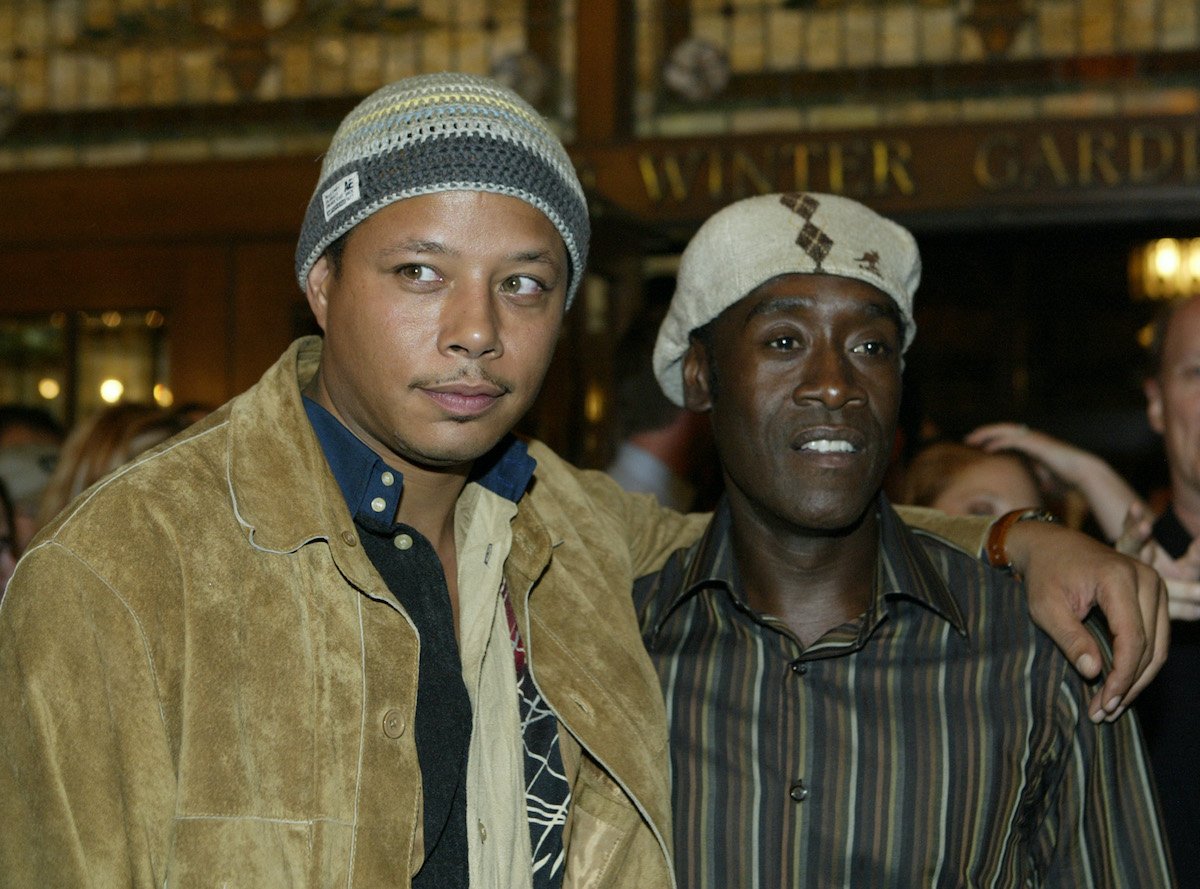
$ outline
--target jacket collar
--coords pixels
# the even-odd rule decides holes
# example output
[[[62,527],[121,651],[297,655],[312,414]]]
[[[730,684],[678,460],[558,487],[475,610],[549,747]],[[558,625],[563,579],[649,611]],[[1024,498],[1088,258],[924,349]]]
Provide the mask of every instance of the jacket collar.
[[[227,471],[230,494],[236,516],[253,547],[269,552],[290,553],[313,541],[326,541],[340,570],[355,587],[384,602],[394,602],[362,549],[345,500],[325,458],[316,435],[303,408],[301,390],[317,372],[323,346],[319,337],[305,337],[294,342],[253,388],[231,402]]]
[[[227,472],[237,517],[256,548],[291,553],[310,540],[336,536],[339,531],[352,529],[345,504],[302,406],[301,389],[315,375],[321,355],[321,339],[308,337],[295,341],[254,387],[231,403],[230,432]]]

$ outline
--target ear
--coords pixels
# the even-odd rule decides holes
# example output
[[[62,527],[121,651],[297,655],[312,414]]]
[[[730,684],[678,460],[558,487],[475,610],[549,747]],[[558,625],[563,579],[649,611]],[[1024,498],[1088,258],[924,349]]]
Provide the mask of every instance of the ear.
[[[1160,435],[1164,433],[1164,419],[1163,398],[1161,388],[1157,379],[1152,378],[1144,381],[1143,387],[1147,400],[1147,418],[1152,429]]]
[[[709,411],[712,407],[712,394],[710,390],[710,371],[709,364],[710,358],[705,347],[693,337],[682,361],[683,388],[685,405],[689,410],[700,413]]]
[[[308,274],[306,282],[306,297],[318,325],[323,332],[326,328],[326,321],[328,309],[328,291],[333,279],[332,266],[327,256],[323,254],[313,265]]]

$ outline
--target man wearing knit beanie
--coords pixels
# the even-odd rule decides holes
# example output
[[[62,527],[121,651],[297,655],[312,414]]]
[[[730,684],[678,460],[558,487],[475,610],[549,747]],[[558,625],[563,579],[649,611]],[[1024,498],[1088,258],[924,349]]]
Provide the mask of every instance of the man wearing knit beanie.
[[[912,306],[921,268],[915,241],[905,229],[844,197],[810,192],[749,197],[720,211],[702,226],[682,255],[676,292],[656,343],[655,366],[663,391],[676,403],[709,414],[727,491],[704,537],[634,587],[642,633],[669,702],[677,874],[692,889],[736,886],[1169,886],[1171,877],[1141,738],[1132,714],[1113,724],[1100,720],[1087,683],[1030,619],[1015,578],[904,524],[881,491],[897,423],[903,353],[915,335]]]
[[[696,539],[707,519],[673,514],[510,434],[536,395],[587,261],[588,217],[582,189],[560,142],[527,102],[483,77],[448,74],[409,78],[375,92],[349,114],[334,137],[301,229],[294,270],[325,336],[296,341],[255,386],[182,434],[86,492],[41,533],[17,568],[0,612],[0,886],[492,887],[542,889],[576,886],[664,889],[674,885],[665,708],[652,665],[639,639],[630,597],[632,582]],[[1104,577],[1077,571],[1057,584],[1088,603]],[[1115,624],[1141,619],[1133,584],[1116,595]],[[1066,597],[1050,582],[1043,606],[1079,632]],[[1111,690],[1128,691],[1143,651],[1132,645]],[[977,543],[981,526],[967,523],[964,544]]]

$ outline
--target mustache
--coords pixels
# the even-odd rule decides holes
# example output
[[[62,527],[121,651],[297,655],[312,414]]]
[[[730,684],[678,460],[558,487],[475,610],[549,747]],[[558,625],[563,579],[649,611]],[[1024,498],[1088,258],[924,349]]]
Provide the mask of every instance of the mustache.
[[[513,391],[515,385],[501,377],[496,375],[481,367],[466,366],[449,375],[424,377],[413,380],[409,385],[409,389],[421,389],[452,385],[456,383],[464,382],[469,384],[483,382],[500,389],[505,393]]]

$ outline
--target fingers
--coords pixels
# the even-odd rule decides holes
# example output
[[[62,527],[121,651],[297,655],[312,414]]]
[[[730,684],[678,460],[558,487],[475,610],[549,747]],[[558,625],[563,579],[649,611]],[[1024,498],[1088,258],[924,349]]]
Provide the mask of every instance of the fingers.
[[[1140,503],[1131,504],[1123,521],[1122,533],[1113,544],[1117,551],[1127,555],[1145,560],[1148,553],[1145,549],[1151,540],[1152,530],[1152,521]]]
[[[1191,621],[1200,620],[1200,583],[1180,580],[1168,579],[1166,583],[1168,595],[1169,619]]]
[[[1110,721],[1117,719],[1157,673],[1166,657],[1166,641],[1169,634],[1165,617],[1166,587],[1155,572],[1140,562],[1129,561],[1134,573],[1126,582],[1131,584],[1135,594],[1132,599],[1120,593],[1119,587],[1104,582],[1098,591],[1097,600],[1107,618],[1112,639],[1113,663],[1102,689],[1093,699],[1089,714],[1095,722],[1101,717]]]
[[[1162,643],[1157,640],[1166,606],[1166,589],[1158,574],[1142,562],[1117,553],[1097,541],[1062,527],[1026,522],[1011,527],[1007,547],[1015,569],[1025,577],[1032,618],[1051,637],[1080,673],[1090,679],[1098,677],[1102,661],[1101,648],[1082,619],[1096,605],[1104,613],[1112,643],[1112,665],[1100,689],[1087,707],[1093,722],[1117,717],[1161,665]]]
[[[1193,540],[1189,547],[1181,558],[1176,562],[1176,566],[1182,579],[1193,580],[1200,580],[1200,537]]]
[[[994,423],[978,427],[967,435],[964,440],[967,444],[987,450],[1004,449],[1012,446],[1012,442],[1028,432],[1028,428],[1022,424],[1010,423]]]
[[[1168,597],[1164,595],[1160,600],[1160,606],[1155,617],[1155,633],[1153,647],[1153,656],[1150,664],[1134,684],[1124,700],[1127,707],[1155,677],[1167,659],[1170,640],[1170,619],[1168,611]],[[1121,714],[1117,713],[1112,719]]]
[[[1096,639],[1063,597],[1031,598],[1030,609],[1035,622],[1052,638],[1069,661],[1084,678],[1091,680],[1099,677],[1103,663],[1101,648]],[[1110,686],[1107,682],[1092,698],[1088,706],[1089,717],[1094,722],[1099,722],[1108,717],[1111,711],[1104,706],[1109,703],[1113,712],[1119,707],[1121,698],[1133,681],[1134,666],[1129,664],[1132,655],[1126,653],[1122,662],[1125,666]],[[1132,639],[1142,618],[1131,613],[1138,611],[1129,598],[1114,597],[1117,612],[1112,618],[1118,626],[1125,627],[1124,651],[1136,648]]]

